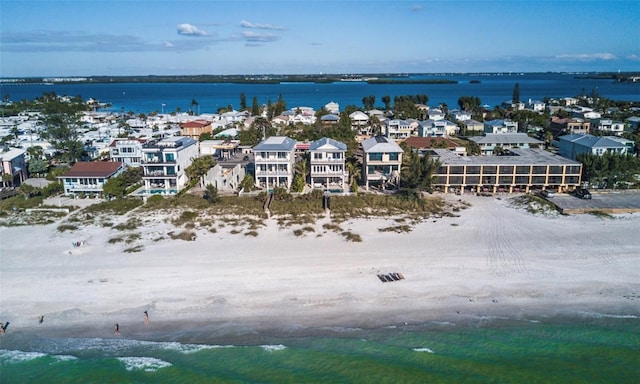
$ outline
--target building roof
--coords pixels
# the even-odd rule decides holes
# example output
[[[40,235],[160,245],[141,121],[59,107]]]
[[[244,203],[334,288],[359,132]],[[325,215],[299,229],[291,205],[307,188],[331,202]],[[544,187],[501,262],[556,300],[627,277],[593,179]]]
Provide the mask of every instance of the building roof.
[[[588,134],[583,134],[575,133],[572,134],[561,136],[558,139],[562,141],[566,141],[574,143],[589,148],[621,148],[626,147],[625,143],[633,143],[632,141],[622,138],[610,136],[596,136]]]
[[[98,162],[76,162],[69,171],[57,178],[80,177],[106,178],[116,173],[124,164],[120,162],[105,162],[102,161]]]
[[[283,151],[287,152],[289,151],[293,151],[296,145],[296,141],[288,137],[284,136],[271,136],[253,147],[253,151]]]
[[[469,138],[471,140],[479,144],[512,144],[516,143],[539,144],[543,143],[543,142],[534,138],[529,137],[526,133],[502,133],[496,134],[488,133],[482,136],[476,136]]]
[[[432,149],[431,151],[438,159],[442,165],[581,165],[581,163],[549,152],[541,149],[535,149],[515,148],[508,151],[514,155],[506,156],[485,156],[481,155],[475,156],[460,156],[450,150],[444,149]]]
[[[26,150],[25,149],[17,148],[11,148],[11,149],[5,152],[0,152],[0,158],[4,161],[9,161],[14,159],[25,154]]]
[[[189,121],[181,124],[180,126],[184,128],[200,128],[205,127],[212,124],[210,123],[212,122],[205,120],[192,120],[194,121]]]
[[[371,152],[392,153],[402,153],[403,151],[401,147],[394,141],[384,136],[377,136],[367,139],[362,142],[362,146],[365,153]]]
[[[326,114],[321,117],[321,121],[339,121],[339,116],[332,114]]]
[[[336,150],[347,151],[347,145],[339,141],[329,138],[324,137],[311,143],[310,150],[314,151],[323,150]]]

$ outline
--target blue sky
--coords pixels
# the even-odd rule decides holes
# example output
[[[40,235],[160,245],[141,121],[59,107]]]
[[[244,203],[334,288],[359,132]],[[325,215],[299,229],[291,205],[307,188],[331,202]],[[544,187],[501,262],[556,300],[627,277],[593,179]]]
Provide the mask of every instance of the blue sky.
[[[0,77],[38,76],[238,74],[428,72],[566,71],[640,71],[640,5],[639,1],[370,1],[188,1],[128,1],[0,0]]]

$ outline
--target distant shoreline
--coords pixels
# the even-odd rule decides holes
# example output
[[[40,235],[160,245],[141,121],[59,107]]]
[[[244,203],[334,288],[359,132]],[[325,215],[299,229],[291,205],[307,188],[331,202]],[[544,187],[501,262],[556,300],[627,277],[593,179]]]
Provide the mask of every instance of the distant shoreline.
[[[608,79],[623,82],[639,77],[640,73],[636,72],[626,72],[622,73],[612,72],[490,72],[486,73],[404,73],[358,74],[349,75],[343,74],[333,74],[275,75],[271,74],[257,75],[156,75],[134,76],[67,76],[45,77],[0,77],[0,83],[4,85],[19,84],[85,84],[108,83],[222,83],[245,84],[275,84],[295,82],[312,83],[358,82],[365,82],[369,84],[442,84],[457,83],[459,81],[445,78],[437,79],[418,79],[410,77],[417,76],[475,76],[479,77],[490,76],[522,76],[530,74],[549,73],[573,75],[577,79]]]

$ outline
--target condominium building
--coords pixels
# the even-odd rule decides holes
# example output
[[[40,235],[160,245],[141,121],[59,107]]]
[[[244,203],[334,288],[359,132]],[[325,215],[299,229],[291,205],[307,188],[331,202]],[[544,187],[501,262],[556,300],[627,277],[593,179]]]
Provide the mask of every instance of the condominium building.
[[[440,162],[436,178],[436,187],[447,193],[451,190],[493,194],[497,192],[527,192],[531,189],[551,189],[557,191],[566,191],[575,189],[581,185],[582,163],[559,156],[540,149],[531,149],[515,148],[509,150],[507,154],[502,156],[458,156],[454,152],[444,149],[432,149],[432,156]]]

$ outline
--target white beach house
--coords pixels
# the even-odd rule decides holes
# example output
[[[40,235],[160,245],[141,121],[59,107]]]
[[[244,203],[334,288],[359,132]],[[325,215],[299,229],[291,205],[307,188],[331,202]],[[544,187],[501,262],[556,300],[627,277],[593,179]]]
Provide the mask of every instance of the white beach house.
[[[184,171],[199,154],[198,149],[197,141],[187,137],[174,136],[163,139],[159,141],[151,141],[144,144],[142,149],[143,155],[142,160],[144,188],[142,194],[147,195],[160,194],[167,195],[171,195],[175,194],[185,187],[188,182],[188,178]]]
[[[347,148],[346,144],[330,138],[325,137],[311,143],[310,148],[310,176],[312,188],[316,188],[339,193],[343,193],[347,191],[348,179],[349,175],[345,166],[345,156]]]
[[[293,180],[295,160],[295,153],[296,141],[288,137],[282,136],[273,136],[264,140],[252,148],[255,160],[255,185],[259,187],[268,189],[276,187],[282,187],[289,190]]]

